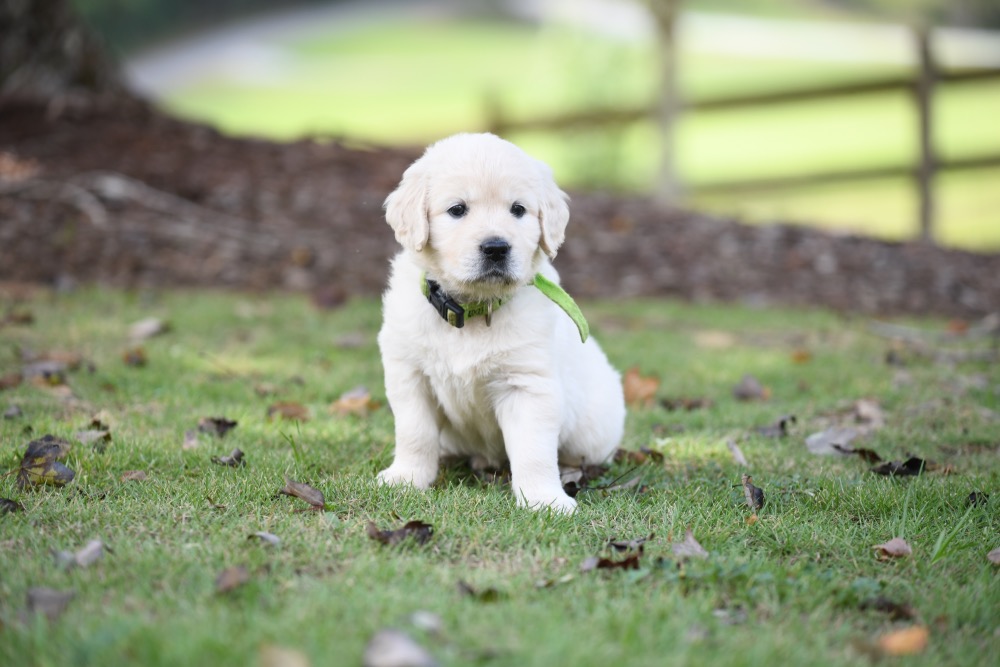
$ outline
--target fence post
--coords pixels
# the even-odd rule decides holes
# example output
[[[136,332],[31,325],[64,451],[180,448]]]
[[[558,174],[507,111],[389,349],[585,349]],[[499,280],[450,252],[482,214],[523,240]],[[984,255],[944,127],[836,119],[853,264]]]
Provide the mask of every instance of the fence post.
[[[920,239],[925,242],[932,243],[934,239],[934,219],[935,215],[934,184],[937,162],[933,145],[933,99],[936,70],[932,49],[930,29],[924,27],[915,29],[914,34],[917,51],[918,70],[913,91],[917,108],[919,140],[919,163],[915,174],[919,200],[919,219]]]
[[[681,0],[646,0],[654,20],[657,34],[658,62],[660,78],[657,110],[658,128],[660,132],[660,151],[659,170],[655,190],[655,197],[663,203],[675,204],[681,195],[681,186],[676,167],[675,125],[680,109],[679,88],[677,82],[677,69],[676,26]]]

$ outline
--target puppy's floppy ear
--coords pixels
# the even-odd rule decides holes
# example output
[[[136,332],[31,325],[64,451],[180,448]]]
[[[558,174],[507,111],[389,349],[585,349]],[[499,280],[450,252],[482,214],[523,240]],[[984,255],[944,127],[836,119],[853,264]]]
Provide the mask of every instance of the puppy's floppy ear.
[[[565,237],[565,232],[570,215],[568,204],[568,195],[559,189],[555,182],[551,169],[544,163],[537,161],[539,172],[539,221],[541,228],[540,246],[549,258],[554,258]]]
[[[403,247],[416,252],[421,252],[429,239],[429,214],[427,198],[427,188],[425,172],[419,160],[405,170],[400,185],[386,198],[383,206],[386,213],[386,220],[395,233],[395,238]]]

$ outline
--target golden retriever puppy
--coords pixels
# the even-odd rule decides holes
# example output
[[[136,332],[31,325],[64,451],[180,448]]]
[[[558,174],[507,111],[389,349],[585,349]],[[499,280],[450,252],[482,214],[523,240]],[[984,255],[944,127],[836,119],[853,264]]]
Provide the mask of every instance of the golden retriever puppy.
[[[382,484],[410,484],[424,490],[436,480],[441,456],[473,456],[497,466],[509,460],[514,494],[519,505],[572,512],[577,503],[562,490],[559,467],[601,463],[611,456],[622,438],[625,413],[621,379],[587,329],[586,323],[573,301],[558,286],[559,276],[549,261],[563,242],[569,215],[566,195],[556,186],[549,168],[512,144],[491,134],[458,134],[434,144],[406,170],[399,185],[385,200],[386,219],[403,249],[393,260],[391,275],[383,300],[384,320],[378,339],[384,366],[386,393],[395,418],[395,461],[377,476]]]

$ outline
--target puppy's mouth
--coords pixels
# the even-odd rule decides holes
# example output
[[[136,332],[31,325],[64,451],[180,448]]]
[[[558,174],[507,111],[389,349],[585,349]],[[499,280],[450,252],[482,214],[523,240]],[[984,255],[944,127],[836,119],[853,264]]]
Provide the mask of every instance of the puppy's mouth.
[[[517,282],[517,277],[508,267],[504,266],[489,265],[482,267],[473,282],[480,283],[509,286]]]

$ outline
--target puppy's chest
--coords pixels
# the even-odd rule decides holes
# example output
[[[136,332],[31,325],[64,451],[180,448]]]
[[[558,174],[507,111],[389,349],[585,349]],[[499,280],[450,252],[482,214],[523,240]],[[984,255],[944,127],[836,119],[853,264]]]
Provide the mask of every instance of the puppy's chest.
[[[495,353],[488,355],[470,355],[466,349],[463,354],[447,347],[427,350],[420,364],[438,401],[448,418],[456,425],[469,422],[484,423],[494,422],[494,402],[497,394],[503,392],[508,372],[504,365],[505,354]]]

